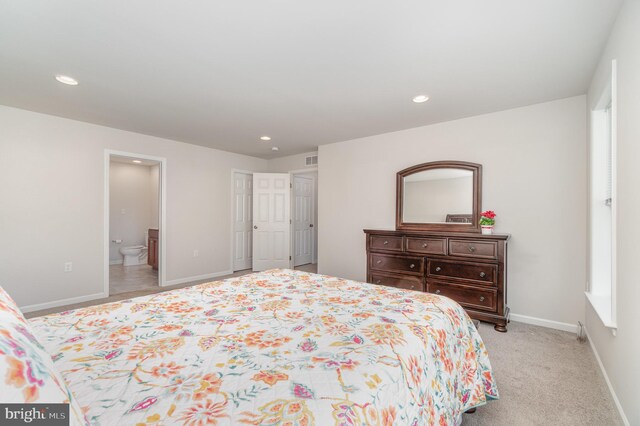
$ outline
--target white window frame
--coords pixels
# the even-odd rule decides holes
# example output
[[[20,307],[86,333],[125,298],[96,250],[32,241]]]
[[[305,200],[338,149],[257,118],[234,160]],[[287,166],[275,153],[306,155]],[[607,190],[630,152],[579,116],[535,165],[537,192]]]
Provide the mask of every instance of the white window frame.
[[[616,290],[617,282],[616,242],[617,228],[616,220],[617,214],[617,113],[616,78],[616,61],[612,60],[610,84],[604,89],[598,102],[591,112],[591,134],[589,152],[590,163],[589,202],[589,263],[590,267],[588,289],[586,293],[587,298],[602,321],[605,327],[610,328],[615,336],[617,328]],[[603,204],[610,200],[610,250],[603,249],[601,244],[603,240],[595,235],[601,232],[601,214],[597,211]],[[602,144],[606,142],[606,138],[610,138],[610,191],[607,195],[610,199],[605,200],[602,194],[602,179],[607,178],[607,172],[603,172],[602,157],[602,152],[598,153],[598,149],[602,150]],[[603,255],[610,255],[610,274],[602,274],[601,265],[595,265]]]

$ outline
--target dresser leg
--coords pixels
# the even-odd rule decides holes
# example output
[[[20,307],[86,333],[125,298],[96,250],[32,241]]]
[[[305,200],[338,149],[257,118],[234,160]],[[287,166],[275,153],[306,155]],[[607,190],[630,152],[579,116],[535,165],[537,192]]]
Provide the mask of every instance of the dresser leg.
[[[495,330],[499,332],[507,332],[506,324],[496,324],[494,327]]]

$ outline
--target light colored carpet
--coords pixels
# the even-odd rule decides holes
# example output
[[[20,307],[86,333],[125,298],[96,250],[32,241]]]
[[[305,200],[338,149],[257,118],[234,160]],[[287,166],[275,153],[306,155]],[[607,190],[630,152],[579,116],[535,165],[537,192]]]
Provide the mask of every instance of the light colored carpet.
[[[488,349],[501,399],[490,402],[473,413],[463,415],[463,426],[489,425],[495,426],[543,425],[572,426],[614,426],[623,424],[618,414],[589,344],[577,342],[575,334],[519,323],[511,321],[507,333],[496,332],[491,324],[481,323],[479,330]],[[155,287],[111,296],[107,298],[25,314],[29,318],[56,312],[136,297],[212,281],[208,279],[164,288]],[[297,269],[316,273],[316,265],[305,265]],[[216,280],[252,273],[247,269]]]
[[[595,426],[623,425],[589,344],[578,342],[575,334],[511,321],[507,333],[496,333],[490,324],[481,323],[479,330],[488,350],[500,396],[499,400],[490,402],[472,414],[464,414],[463,426],[481,425],[504,426],[530,425]]]

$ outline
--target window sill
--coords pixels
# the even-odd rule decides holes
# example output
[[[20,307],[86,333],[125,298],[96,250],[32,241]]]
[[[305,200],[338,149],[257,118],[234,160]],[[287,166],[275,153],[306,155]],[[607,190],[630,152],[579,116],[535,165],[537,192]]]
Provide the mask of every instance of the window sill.
[[[616,335],[617,325],[614,318],[612,318],[611,305],[611,299],[610,295],[598,295],[588,292],[584,292],[587,298],[591,304],[593,308],[598,315],[602,322],[605,327],[611,329],[612,334]]]

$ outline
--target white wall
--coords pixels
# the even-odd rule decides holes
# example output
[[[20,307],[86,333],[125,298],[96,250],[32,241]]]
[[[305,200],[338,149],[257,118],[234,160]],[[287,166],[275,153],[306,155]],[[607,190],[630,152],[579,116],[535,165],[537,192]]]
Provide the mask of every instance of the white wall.
[[[318,152],[308,152],[310,153],[305,153],[288,156],[268,160],[268,171],[276,173],[281,172],[287,172],[296,170],[311,169],[315,169],[318,165],[306,166],[305,161],[306,157],[318,155]]]
[[[601,361],[629,425],[640,425],[640,407],[637,387],[640,382],[640,366],[638,359],[640,352],[640,335],[638,328],[640,321],[640,310],[637,305],[640,298],[640,263],[638,259],[638,244],[640,240],[640,170],[637,163],[640,158],[640,2],[628,1],[623,4],[617,20],[593,78],[588,95],[588,103],[590,110],[594,107],[607,82],[612,59],[617,59],[617,145],[618,149],[617,172],[617,285],[617,336],[613,336],[603,324],[589,303],[586,308],[586,324],[589,335]]]
[[[167,158],[167,227],[165,236],[167,243],[167,277],[169,281],[230,271],[231,168],[266,171],[266,160],[240,155],[32,112],[0,106],[0,266],[0,282],[21,306],[45,303],[65,299],[99,295],[103,290],[104,247],[103,238],[104,162],[105,148]],[[73,272],[64,273],[63,263],[73,261]],[[199,257],[193,258],[193,249],[199,250]]]
[[[585,95],[536,105],[334,144],[319,146],[319,254],[318,264],[320,272],[364,281],[366,275],[365,228],[393,229],[395,224],[395,172],[419,163],[441,160],[460,160],[483,164],[483,207],[497,212],[496,232],[513,234],[509,244],[508,281],[508,303],[514,313],[575,325],[584,315],[586,200],[586,100]]]
[[[158,173],[152,173],[152,166],[130,164],[112,161],[110,167],[110,200],[109,204],[110,212],[110,262],[122,262],[123,258],[119,251],[121,247],[137,245],[146,245],[145,232],[154,227],[153,224],[158,222]],[[112,242],[114,240],[123,240],[120,244]],[[159,166],[153,166],[157,171]]]
[[[151,185],[150,189],[151,195],[151,199],[149,207],[151,210],[151,219],[150,228],[155,229],[159,229],[159,217],[160,207],[159,203],[160,197],[160,165],[152,165],[150,168],[150,175]]]

